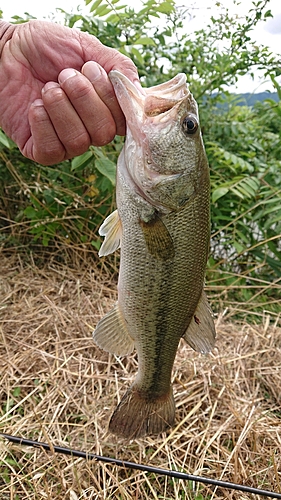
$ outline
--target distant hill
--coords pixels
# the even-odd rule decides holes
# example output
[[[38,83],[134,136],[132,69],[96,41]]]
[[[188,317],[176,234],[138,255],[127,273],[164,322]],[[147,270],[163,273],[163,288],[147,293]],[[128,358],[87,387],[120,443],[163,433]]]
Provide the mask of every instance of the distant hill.
[[[237,105],[243,105],[252,106],[258,101],[263,101],[266,99],[271,99],[277,102],[279,101],[278,94],[276,93],[262,92],[260,93],[252,93],[234,94],[236,95],[238,100]]]

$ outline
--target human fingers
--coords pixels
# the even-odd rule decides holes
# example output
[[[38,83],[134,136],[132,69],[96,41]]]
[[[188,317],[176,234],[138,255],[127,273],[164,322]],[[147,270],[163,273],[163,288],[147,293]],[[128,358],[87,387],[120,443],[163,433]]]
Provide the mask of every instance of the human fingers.
[[[81,120],[90,137],[91,144],[98,146],[102,146],[113,140],[117,130],[116,120],[120,129],[124,120],[121,110],[118,111],[119,105],[114,103],[115,97],[113,88],[110,95],[111,85],[105,73],[97,67],[100,74],[98,89],[106,88],[100,91],[101,95],[106,99],[105,103],[96,90],[88,79],[78,71],[69,68],[64,70],[59,74],[58,79],[62,89]]]
[[[27,156],[42,164],[50,165],[72,157],[77,156],[87,151],[91,142],[90,137],[82,121],[63,90],[57,82],[48,82],[44,87],[42,91],[42,100],[36,100],[31,107],[29,113],[29,118],[31,133],[31,137],[27,142],[22,152]]]
[[[84,64],[81,71],[83,75],[87,77],[92,84],[97,94],[100,98],[106,105],[110,111],[112,115],[116,125],[116,133],[119,135],[125,135],[125,119],[115,95],[112,85],[109,79],[105,70],[97,63],[93,61],[89,61]]]
[[[43,165],[52,165],[61,162],[65,157],[66,152],[55,131],[49,116],[46,110],[42,99],[37,99],[30,105],[29,116],[29,122],[31,134],[21,151],[23,155]]]
[[[87,150],[91,143],[91,138],[81,118],[70,101],[67,95],[58,83],[54,82],[47,82],[42,91],[42,97],[44,105],[57,135],[65,150],[65,158],[71,158],[81,154]]]
[[[79,32],[79,40],[83,49],[84,59],[89,62],[95,61],[105,70],[107,74],[112,70],[118,70],[130,79],[141,92],[142,90],[137,69],[132,60],[117,50],[102,44],[96,37],[84,32]]]
[[[57,82],[48,82],[44,87],[42,93],[42,100],[38,100],[30,107],[29,117],[31,132],[31,136],[25,145],[22,152],[26,156],[42,164],[50,165],[86,152],[90,144],[100,146],[106,144],[112,140],[116,133],[116,125],[110,110],[98,95],[89,80],[77,71],[66,69],[59,76],[64,90]],[[124,133],[125,124],[122,125],[123,116],[120,110],[121,118],[116,118],[118,125],[118,133]],[[110,106],[114,114],[118,117],[118,110],[112,102]],[[107,104],[111,100],[110,91],[105,93]],[[99,87],[103,86],[99,81]],[[112,100],[116,98],[112,96]]]

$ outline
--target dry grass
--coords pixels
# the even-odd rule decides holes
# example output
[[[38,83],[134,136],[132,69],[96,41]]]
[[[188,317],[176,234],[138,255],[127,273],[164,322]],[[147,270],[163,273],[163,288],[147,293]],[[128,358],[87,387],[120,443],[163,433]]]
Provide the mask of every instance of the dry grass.
[[[16,435],[109,456],[226,480],[281,492],[281,327],[265,318],[261,326],[231,324],[220,316],[217,320],[217,346],[213,354],[206,356],[197,355],[184,342],[180,345],[174,369],[174,389],[177,407],[175,427],[166,434],[126,443],[107,433],[107,421],[114,407],[133,379],[137,369],[136,356],[118,359],[99,350],[92,342],[91,332],[97,321],[116,299],[115,289],[104,271],[103,278],[93,269],[72,269],[49,262],[45,269],[40,269],[30,262],[23,264],[19,258],[2,256],[0,267],[2,278],[0,286],[0,367],[1,371],[0,406],[0,432]],[[170,479],[108,465],[22,447],[0,440],[0,500],[51,499],[125,499],[251,499],[252,495]]]

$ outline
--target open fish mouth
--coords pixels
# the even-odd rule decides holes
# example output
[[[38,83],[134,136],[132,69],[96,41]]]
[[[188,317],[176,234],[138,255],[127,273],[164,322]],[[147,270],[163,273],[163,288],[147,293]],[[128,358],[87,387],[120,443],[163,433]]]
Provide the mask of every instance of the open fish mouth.
[[[177,100],[177,101],[186,95],[190,93],[186,86],[186,76],[183,72],[174,77],[170,80],[161,84],[144,89],[147,95],[151,94],[155,95],[159,94],[162,97]]]
[[[188,116],[191,120],[197,116],[197,105],[186,83],[186,74],[180,73],[169,81],[141,91],[123,74],[116,70],[109,72],[109,77],[112,83],[118,101],[125,116],[127,125],[127,133],[124,162],[120,164],[119,169],[127,179],[130,179],[132,190],[139,195],[152,206],[164,213],[168,211],[181,209],[193,193],[194,188],[185,187],[188,177],[185,166],[187,157],[194,148],[189,139],[190,146],[184,161],[175,159],[183,156],[182,145],[186,140],[182,125],[183,120]],[[172,140],[173,146],[169,145]]]
[[[144,93],[141,93],[125,75],[116,70],[112,70],[108,75],[113,85],[119,103],[129,125],[133,130],[133,120],[142,120],[144,115],[148,117],[155,117],[164,114],[173,110],[175,117],[177,113],[177,104],[180,104],[187,96],[191,95],[186,85],[186,75],[182,73],[177,75],[169,81],[147,89],[143,89]]]

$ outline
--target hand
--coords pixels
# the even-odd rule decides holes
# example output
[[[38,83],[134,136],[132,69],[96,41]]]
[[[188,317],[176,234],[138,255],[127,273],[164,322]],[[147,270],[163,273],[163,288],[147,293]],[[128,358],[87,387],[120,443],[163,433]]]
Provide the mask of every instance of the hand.
[[[5,43],[0,60],[0,124],[4,131],[16,142],[24,156],[45,165],[54,164],[81,154],[87,150],[91,144],[98,146],[105,145],[113,139],[116,134],[125,135],[125,120],[107,75],[110,70],[117,69],[122,72],[135,84],[140,86],[137,71],[131,60],[114,49],[108,48],[91,35],[53,23],[42,21],[31,21],[24,24],[16,25],[11,39]]]

